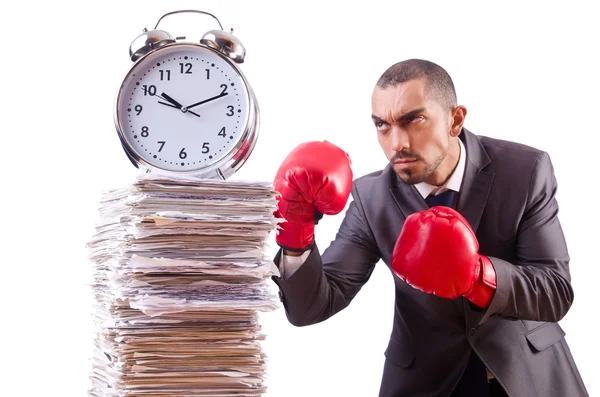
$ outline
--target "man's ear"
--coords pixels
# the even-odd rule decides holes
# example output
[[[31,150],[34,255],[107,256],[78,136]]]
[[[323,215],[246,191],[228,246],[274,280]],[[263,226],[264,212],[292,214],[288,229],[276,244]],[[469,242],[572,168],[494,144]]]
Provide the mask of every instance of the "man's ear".
[[[453,108],[451,112],[451,116],[449,121],[450,125],[450,135],[454,137],[458,137],[459,136],[466,118],[467,110],[465,106],[460,105]]]

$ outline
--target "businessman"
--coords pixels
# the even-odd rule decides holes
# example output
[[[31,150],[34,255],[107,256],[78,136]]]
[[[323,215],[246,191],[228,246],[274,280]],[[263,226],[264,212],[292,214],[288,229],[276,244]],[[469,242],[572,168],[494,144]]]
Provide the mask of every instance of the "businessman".
[[[477,135],[464,128],[467,109],[457,103],[453,81],[443,68],[426,60],[410,59],[391,66],[377,81],[372,94],[372,117],[378,140],[390,163],[383,169],[353,180],[349,155],[330,142],[307,142],[297,146],[284,160],[275,174],[274,185],[279,194],[276,216],[284,219],[275,238],[280,248],[274,260],[280,269],[281,277],[274,277],[289,321],[296,326],[305,326],[326,320],[350,304],[380,260],[388,266],[395,281],[394,323],[385,357],[379,397],[578,397],[588,395],[559,324],[573,303],[574,295],[570,280],[568,251],[557,214],[556,181],[551,160],[546,152],[520,144]],[[335,240],[321,253],[314,241],[315,226],[321,217],[341,212],[353,195]]]

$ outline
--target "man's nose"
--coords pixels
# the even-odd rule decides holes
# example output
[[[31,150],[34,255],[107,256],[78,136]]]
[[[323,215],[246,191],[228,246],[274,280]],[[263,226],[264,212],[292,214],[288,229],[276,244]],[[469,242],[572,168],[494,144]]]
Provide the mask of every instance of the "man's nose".
[[[391,133],[391,149],[396,152],[399,152],[406,149],[407,151],[409,148],[409,141],[407,133],[397,126],[393,126]]]

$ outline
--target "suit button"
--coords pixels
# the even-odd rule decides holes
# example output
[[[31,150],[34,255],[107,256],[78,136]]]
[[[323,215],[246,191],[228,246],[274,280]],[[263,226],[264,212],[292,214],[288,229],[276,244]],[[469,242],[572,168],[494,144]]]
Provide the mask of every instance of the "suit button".
[[[475,328],[471,328],[470,330],[469,328],[468,335],[471,339],[475,334],[476,332]]]

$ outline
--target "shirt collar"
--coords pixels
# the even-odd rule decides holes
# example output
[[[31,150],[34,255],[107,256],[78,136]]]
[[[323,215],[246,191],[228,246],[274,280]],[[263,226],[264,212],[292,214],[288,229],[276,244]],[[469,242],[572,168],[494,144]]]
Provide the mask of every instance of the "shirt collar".
[[[456,192],[459,192],[465,170],[466,160],[466,151],[463,142],[459,139],[458,139],[460,147],[459,161],[454,171],[444,184],[438,187],[424,182],[419,183],[414,185],[424,199],[432,194],[436,195],[442,193],[447,190],[452,190]]]

